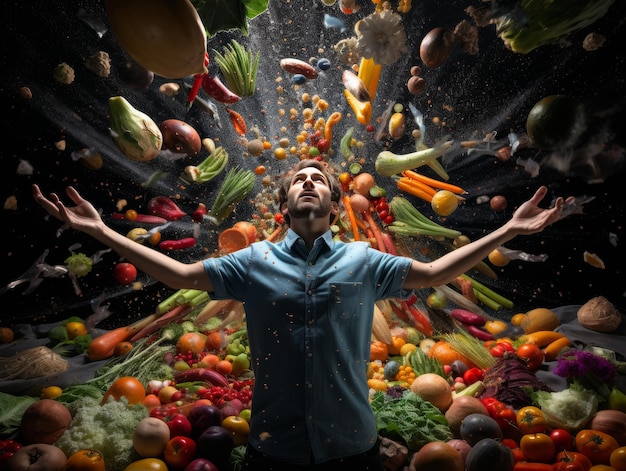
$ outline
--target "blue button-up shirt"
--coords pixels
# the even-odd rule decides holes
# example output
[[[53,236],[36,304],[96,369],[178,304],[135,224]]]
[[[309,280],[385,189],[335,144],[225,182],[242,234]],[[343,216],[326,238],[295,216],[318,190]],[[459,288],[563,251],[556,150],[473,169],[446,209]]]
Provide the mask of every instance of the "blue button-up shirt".
[[[205,268],[214,286],[214,299],[235,299],[244,303],[251,355],[255,378],[252,421],[249,444],[268,456],[296,463],[320,462],[366,452],[375,444],[377,437],[375,418],[369,405],[366,373],[368,364],[374,304],[376,300],[402,296],[402,287],[412,259],[390,255],[372,248],[365,242],[344,243],[332,240],[330,231],[317,239],[310,252],[296,232],[289,230],[284,240],[275,244],[262,241],[229,255],[204,260]]]

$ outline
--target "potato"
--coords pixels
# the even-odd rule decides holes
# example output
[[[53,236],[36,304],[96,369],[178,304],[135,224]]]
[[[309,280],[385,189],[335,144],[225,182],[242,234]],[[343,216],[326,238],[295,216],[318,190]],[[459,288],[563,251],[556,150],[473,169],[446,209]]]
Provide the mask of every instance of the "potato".
[[[72,421],[72,417],[70,412],[66,406],[59,402],[51,399],[41,399],[30,406],[23,414],[20,427],[20,432],[24,440],[28,443],[35,444],[35,443],[52,445],[70,426]]]
[[[621,325],[622,317],[612,303],[602,296],[596,296],[580,307],[577,313],[577,318],[580,325],[586,328],[597,332],[608,333],[615,331]]]

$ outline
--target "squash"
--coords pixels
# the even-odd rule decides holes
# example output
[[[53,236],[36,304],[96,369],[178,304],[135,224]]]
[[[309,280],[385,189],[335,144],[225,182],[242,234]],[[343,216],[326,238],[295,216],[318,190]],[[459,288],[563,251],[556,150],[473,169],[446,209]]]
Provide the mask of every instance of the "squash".
[[[546,308],[536,308],[527,312],[525,317],[522,321],[520,325],[526,334],[531,334],[540,331],[547,331],[556,329],[560,324],[560,320],[554,312]]]
[[[205,64],[207,38],[204,26],[195,8],[189,0],[105,0],[105,11],[111,30],[124,50],[142,67],[162,77],[175,79],[197,74],[206,74],[208,70]]]

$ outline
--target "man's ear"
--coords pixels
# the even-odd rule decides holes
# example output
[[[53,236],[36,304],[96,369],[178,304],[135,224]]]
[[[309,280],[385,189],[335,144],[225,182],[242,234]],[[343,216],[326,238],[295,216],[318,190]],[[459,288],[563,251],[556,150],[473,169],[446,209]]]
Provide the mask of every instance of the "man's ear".
[[[331,214],[335,215],[339,214],[340,210],[339,203],[334,201],[331,201],[331,206],[330,210]]]
[[[288,206],[287,202],[284,202],[281,207],[281,212],[283,216],[287,215],[288,213]]]

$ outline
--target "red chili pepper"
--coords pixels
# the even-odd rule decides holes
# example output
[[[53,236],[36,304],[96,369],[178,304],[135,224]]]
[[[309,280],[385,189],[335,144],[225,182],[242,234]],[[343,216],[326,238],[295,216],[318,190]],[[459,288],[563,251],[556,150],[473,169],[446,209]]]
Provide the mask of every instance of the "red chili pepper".
[[[245,121],[243,117],[238,113],[228,108],[226,110],[229,114],[235,130],[239,135],[245,135],[247,131],[247,126]]]
[[[187,98],[187,108],[189,109],[192,105],[202,85],[203,79],[206,73],[201,74],[194,74],[194,81]],[[205,67],[208,67],[209,63],[209,58],[208,53],[206,53],[204,63]]]
[[[239,101],[240,97],[231,91],[221,82],[219,78],[206,74],[202,79],[202,87],[209,96],[219,102],[228,104],[232,104]]]
[[[184,249],[192,247],[196,244],[196,239],[192,237],[183,238],[178,240],[165,240],[159,243],[159,248],[163,250],[177,250]]]

